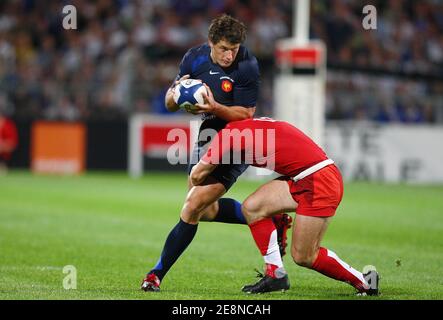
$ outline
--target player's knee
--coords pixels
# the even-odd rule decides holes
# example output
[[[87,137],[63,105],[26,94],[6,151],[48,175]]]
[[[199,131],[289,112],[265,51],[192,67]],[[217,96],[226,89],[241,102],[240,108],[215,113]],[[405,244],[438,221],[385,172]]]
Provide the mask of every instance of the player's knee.
[[[243,215],[244,215],[247,220],[251,220],[260,216],[260,208],[257,202],[253,199],[247,199],[242,203],[242,207],[241,207]]]
[[[186,220],[198,221],[199,219],[200,213],[205,207],[205,205],[201,202],[194,199],[187,199],[184,204],[183,209],[182,207],[181,217],[185,219]]]
[[[315,259],[314,255],[308,253],[308,252],[292,247],[291,250],[291,255],[293,259],[293,260],[297,265],[308,268],[311,268],[313,264]]]

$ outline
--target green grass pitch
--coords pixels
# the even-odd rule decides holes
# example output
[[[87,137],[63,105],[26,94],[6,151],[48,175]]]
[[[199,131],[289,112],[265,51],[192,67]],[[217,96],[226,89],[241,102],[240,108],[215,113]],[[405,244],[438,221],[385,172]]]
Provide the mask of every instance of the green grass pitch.
[[[443,186],[419,186],[347,183],[343,201],[326,235],[322,245],[332,250],[353,267],[360,270],[366,265],[375,265],[381,276],[381,297],[355,297],[353,288],[347,284],[335,281],[315,272],[296,266],[288,255],[283,259],[290,277],[291,289],[285,293],[274,293],[256,296],[243,295],[240,290],[243,285],[256,280],[254,268],[262,269],[262,259],[246,226],[201,222],[195,239],[162,282],[161,293],[147,293],[140,291],[139,286],[144,274],[156,263],[168,232],[177,223],[187,184],[185,175],[150,174],[134,181],[122,173],[91,173],[78,177],[37,176],[24,171],[11,171],[7,176],[0,176],[0,299],[221,299],[225,300],[248,299],[443,299]],[[258,187],[259,183],[240,180],[226,196],[242,200]],[[65,275],[62,268],[67,265],[75,266],[77,273],[77,289],[67,290],[62,287]]]

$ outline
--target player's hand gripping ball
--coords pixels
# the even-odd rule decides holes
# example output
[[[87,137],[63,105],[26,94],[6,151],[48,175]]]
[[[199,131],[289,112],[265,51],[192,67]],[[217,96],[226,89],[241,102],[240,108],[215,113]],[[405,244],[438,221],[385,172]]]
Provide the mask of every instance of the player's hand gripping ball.
[[[204,104],[205,102],[202,93],[207,94],[207,90],[201,81],[202,80],[191,79],[187,79],[180,82],[175,88],[173,98],[176,104],[182,109],[187,111],[191,111],[196,110],[195,104]]]

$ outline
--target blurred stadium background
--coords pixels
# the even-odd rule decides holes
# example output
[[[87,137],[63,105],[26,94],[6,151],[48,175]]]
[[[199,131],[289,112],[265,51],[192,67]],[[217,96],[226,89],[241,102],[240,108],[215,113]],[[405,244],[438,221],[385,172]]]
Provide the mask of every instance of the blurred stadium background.
[[[258,59],[261,72],[261,84],[256,116],[274,116],[278,114],[274,91],[275,79],[279,72],[275,56],[277,40],[292,37],[294,0],[210,0],[206,1],[152,0],[42,1],[32,0],[6,0],[0,2],[0,112],[16,122],[20,141],[10,160],[8,174],[0,176],[0,226],[3,230],[2,252],[6,252],[1,290],[8,298],[112,298],[141,297],[130,291],[112,295],[111,290],[95,294],[94,288],[104,286],[99,274],[89,263],[96,258],[104,264],[95,248],[89,247],[88,235],[104,249],[113,236],[127,246],[109,254],[127,255],[134,260],[123,270],[133,274],[113,286],[133,286],[143,274],[145,265],[154,263],[169,228],[177,218],[186,189],[184,166],[171,166],[166,160],[166,152],[171,143],[164,140],[169,128],[185,127],[190,118],[183,113],[169,114],[164,107],[164,94],[176,75],[181,58],[188,48],[206,41],[210,20],[221,13],[228,13],[243,21],[248,27],[246,44]],[[423,249],[422,258],[429,263],[426,283],[438,283],[437,288],[420,287],[423,278],[409,281],[422,271],[417,263],[390,289],[397,298],[443,298],[441,283],[443,213],[443,2],[436,0],[416,0],[362,1],[333,0],[329,1],[311,1],[309,38],[323,41],[327,52],[324,102],[325,138],[322,144],[343,171],[349,192],[348,205],[344,204],[343,223],[328,239],[362,266],[367,262],[343,243],[362,233],[351,229],[367,222],[355,217],[355,211],[365,211],[371,226],[380,224],[379,239],[385,239],[398,228],[390,247],[384,251],[390,262],[384,265],[381,256],[367,249],[373,235],[364,232],[356,243],[365,255],[377,256],[378,264],[387,268],[407,256],[410,249]],[[75,253],[75,246],[64,252],[62,247],[77,236],[62,226],[64,215],[77,214],[71,225],[83,236],[81,265],[90,272],[90,295],[68,295],[57,287],[63,265],[70,263],[68,256]],[[133,151],[135,159],[141,154],[143,179],[133,180],[121,172],[130,171],[132,144],[142,147]],[[243,230],[236,243],[251,241],[236,256],[245,267],[252,264],[243,257],[256,257],[249,234]],[[364,30],[362,9],[367,3],[377,8],[377,30]],[[69,4],[77,8],[77,30],[64,30],[62,8]],[[17,286],[23,270],[36,279],[30,296],[22,292]],[[335,285],[302,272],[310,280],[300,284],[307,291]],[[58,253],[25,259],[20,253],[30,247],[36,252],[44,252],[54,242]],[[241,181],[234,193],[241,201],[259,182]],[[177,274],[186,272],[185,264],[179,263],[170,276],[181,284],[183,292],[193,291]],[[229,238],[237,226],[211,226],[207,229]],[[156,227],[149,240],[137,221]],[[135,115],[144,121],[131,134],[131,121]],[[75,175],[68,177],[33,175],[28,172]],[[413,248],[401,247],[409,236],[416,240]],[[403,225],[395,225],[403,212],[410,212]],[[210,252],[209,259],[217,265],[222,258]],[[209,231],[201,231],[203,239],[213,239]],[[118,270],[109,269],[107,275],[118,277]],[[383,227],[384,211],[392,214]],[[121,267],[121,262],[112,257],[111,265]],[[167,298],[184,298],[179,293],[169,294]],[[323,292],[320,298],[337,298],[333,295]],[[202,249],[204,245],[196,239],[195,247]],[[170,185],[181,186],[169,194]],[[133,233],[136,245],[127,239]],[[205,298],[204,292],[190,297]],[[204,267],[215,273],[209,262]],[[226,292],[231,293],[238,289],[227,287]],[[209,297],[233,297],[215,294]],[[413,228],[417,234],[406,234]]]
[[[206,41],[208,24],[213,17],[223,12],[233,14],[248,25],[247,45],[259,59],[262,82],[256,116],[273,116],[275,112],[273,86],[276,69],[274,56],[276,40],[292,36],[293,0],[265,1],[234,1],[226,0],[204,1],[71,1],[77,9],[77,30],[63,30],[62,25],[64,1],[21,1],[2,1],[0,5],[0,110],[18,122],[20,142],[11,162],[12,167],[27,168],[31,166],[31,125],[38,120],[77,122],[87,124],[85,169],[110,169],[125,170],[128,166],[126,153],[128,149],[127,129],[128,117],[136,113],[174,117],[178,114],[168,114],[164,106],[164,93],[175,76],[181,58],[188,48]],[[313,1],[311,7],[310,38],[323,40],[327,48],[327,66],[325,108],[326,121],[357,121],[383,125],[400,124],[411,128],[423,125],[439,127],[443,124],[443,4],[439,1],[338,1]],[[362,7],[369,3],[377,7],[377,30],[363,30],[362,25]]]

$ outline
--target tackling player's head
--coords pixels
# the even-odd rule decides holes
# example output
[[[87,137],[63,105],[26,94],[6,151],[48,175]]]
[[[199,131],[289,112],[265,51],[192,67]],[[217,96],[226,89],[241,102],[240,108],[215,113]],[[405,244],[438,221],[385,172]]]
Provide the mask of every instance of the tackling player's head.
[[[208,41],[211,48],[211,59],[222,67],[229,67],[235,60],[241,44],[245,41],[246,35],[246,28],[244,24],[238,20],[226,14],[224,14],[212,20],[208,34]]]

